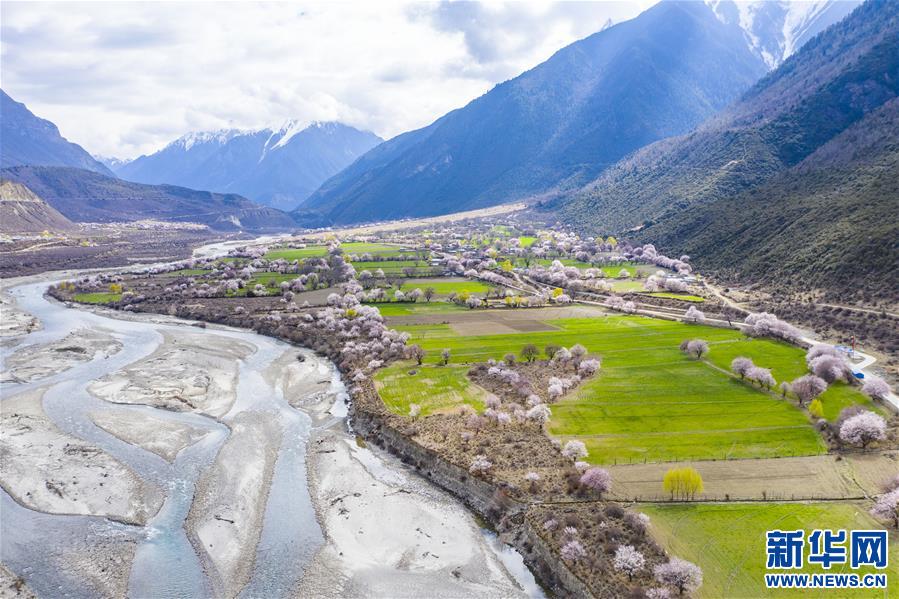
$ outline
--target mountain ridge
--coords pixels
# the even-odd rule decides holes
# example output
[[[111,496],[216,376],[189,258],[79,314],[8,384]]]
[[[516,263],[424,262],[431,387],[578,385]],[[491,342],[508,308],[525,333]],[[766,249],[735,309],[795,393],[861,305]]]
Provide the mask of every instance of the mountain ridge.
[[[0,89],[0,162],[0,168],[28,165],[43,166],[67,166],[89,170],[109,176],[115,176],[113,172],[94,158],[79,145],[69,141],[61,135],[57,126],[50,121],[37,116],[29,110],[25,104],[14,100],[4,90]]]
[[[706,4],[674,1],[657,4],[633,20],[622,22],[561,49],[543,63],[500,85],[463,107],[447,113],[425,128],[399,135],[365,155],[328,181],[294,212],[301,222],[319,225],[432,214],[482,207],[567,187],[578,187],[626,154],[653,141],[687,131],[734,99],[767,70],[761,59],[749,51],[737,26],[722,23]]]
[[[255,130],[230,129],[187,133],[153,154],[141,156],[116,168],[116,174],[124,179],[151,184],[167,183],[244,195],[264,205],[289,209],[300,203],[324,181],[381,141],[375,134],[335,122],[314,122],[309,124],[289,119],[280,127]]]
[[[893,116],[899,87],[899,50],[894,41],[899,34],[899,4],[877,0],[869,0],[845,19],[818,36],[744,94],[740,101],[686,135],[661,141],[633,153],[580,192],[548,202],[546,207],[558,210],[561,218],[582,228],[625,232],[639,240],[650,240],[678,252],[696,254],[698,267],[739,274],[740,279],[762,281],[769,272],[769,283],[795,281],[838,288],[822,279],[821,256],[855,276],[838,276],[844,287],[862,293],[884,293],[888,288],[880,283],[872,285],[872,274],[881,282],[891,279],[880,260],[870,261],[871,270],[852,269],[845,235],[834,233],[843,228],[865,246],[875,237],[894,259],[897,247],[887,239],[899,229],[895,217],[896,190],[883,177],[883,170],[855,162],[868,151],[882,164],[892,164],[899,135]],[[787,237],[777,236],[784,228],[781,213],[796,216],[795,205],[809,213],[800,219],[814,235],[803,241],[812,253],[801,252],[797,262],[786,248],[792,246],[796,230]],[[757,240],[741,238],[749,214],[771,224],[768,229],[753,228]],[[761,255],[778,256],[788,269],[773,264],[764,270],[756,258]],[[854,214],[827,227],[829,215],[848,210]],[[864,146],[869,136],[881,136],[884,146]],[[807,190],[816,190],[823,200],[817,205]],[[872,192],[877,186],[889,192],[883,197]],[[827,152],[831,161],[825,166],[818,161]]]
[[[259,205],[237,194],[222,194],[170,185],[155,185],[135,183],[85,170],[68,167],[47,167],[19,166],[0,170],[0,176],[24,185],[67,218],[77,222],[114,222],[150,219],[178,222],[196,222],[221,230],[283,231],[293,228],[294,222],[285,212]]]

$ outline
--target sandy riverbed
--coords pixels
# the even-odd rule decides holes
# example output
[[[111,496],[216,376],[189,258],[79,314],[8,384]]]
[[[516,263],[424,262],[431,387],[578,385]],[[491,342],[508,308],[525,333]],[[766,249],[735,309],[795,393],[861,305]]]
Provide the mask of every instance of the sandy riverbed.
[[[202,439],[209,432],[190,425],[142,413],[107,411],[97,411],[90,415],[95,424],[124,442],[141,447],[161,457],[170,463],[174,461],[180,451]]]
[[[7,382],[30,382],[63,372],[77,365],[91,361],[97,357],[102,359],[117,353],[122,347],[121,343],[111,336],[110,332],[96,329],[82,329],[71,333],[61,339],[49,343],[26,347],[12,354],[6,361],[7,370],[0,374],[0,380]]]
[[[95,520],[53,520],[55,514],[97,514],[121,521],[144,523],[161,505],[161,489],[136,477],[135,470],[155,481],[167,479],[165,462],[178,471],[167,494],[182,486],[197,448],[213,439],[198,415],[186,420],[174,413],[154,415],[152,408],[196,413],[227,425],[231,433],[203,469],[184,509],[186,520],[173,520],[177,531],[182,527],[200,559],[195,576],[204,569],[216,595],[234,597],[246,589],[292,588],[297,596],[433,597],[524,596],[468,511],[460,503],[390,457],[358,447],[342,421],[330,413],[334,398],[334,369],[307,352],[286,346],[283,352],[228,332],[177,327],[160,329],[162,343],[146,355],[125,344],[131,364],[120,355],[87,386],[92,396],[115,403],[143,405],[125,408],[93,406],[84,414],[114,438],[162,457],[156,462],[124,448],[133,471],[93,443],[76,438],[58,429],[42,410],[42,390],[26,390],[3,402],[3,436],[0,442],[3,486],[20,505],[7,498],[19,520],[34,529],[6,536],[15,568],[0,583],[13,589],[18,574],[47,592],[47,568],[54,572],[52,588],[90,589],[99,596],[123,596],[134,590],[128,582],[142,581],[151,573],[140,569],[136,556],[156,555],[176,570],[185,562],[166,562],[165,558],[177,556],[177,538],[164,532],[177,508],[167,504],[145,529]],[[283,470],[282,430],[293,417],[284,420],[281,393],[288,404],[309,414],[320,427],[313,430],[306,457],[311,500],[325,542],[317,552],[319,532],[308,535],[308,556],[315,552],[300,581],[294,565],[281,578],[258,568],[267,553],[266,544],[296,542],[271,534],[267,506]],[[51,523],[65,533],[65,552],[25,549]],[[92,347],[110,333],[100,324],[99,331],[77,328],[56,344],[75,342]],[[125,321],[171,323],[170,318],[115,314]],[[147,334],[116,329],[118,338],[148,343]],[[53,356],[54,343],[34,347],[35,355]],[[189,565],[173,573],[179,577],[192,572]],[[30,563],[42,563],[40,574],[29,567]],[[281,510],[285,498],[271,504]],[[12,352],[7,366],[22,352]],[[87,358],[104,358],[92,351]]]
[[[238,371],[237,361],[246,358],[254,349],[245,343],[211,333],[192,333],[184,331],[175,335],[170,332],[163,333],[164,343],[148,357],[92,383],[87,390],[97,397],[114,403],[141,404],[174,411],[192,411],[219,418],[228,412],[235,401]]]
[[[332,373],[323,360],[305,360],[305,353],[298,349],[289,349],[271,363],[270,367],[263,372],[266,381],[271,385],[281,389],[285,399],[292,407],[302,409],[308,405],[313,405],[330,389]]]
[[[262,528],[265,506],[280,443],[280,428],[272,414],[260,412],[241,412],[230,423],[231,433],[212,466],[205,471],[198,484],[186,525],[192,543],[201,555],[205,566],[215,582],[217,592],[228,597],[235,597],[249,580]]]
[[[31,315],[19,309],[18,308],[13,298],[5,292],[0,292],[0,340],[5,343],[8,338],[24,335],[40,328],[40,324],[38,320]]]
[[[0,482],[5,490],[21,504],[31,509],[48,513],[104,516],[125,522],[143,524],[160,508],[162,497],[160,490],[137,477],[129,468],[92,444],[63,433],[47,417],[41,405],[44,389],[25,392],[14,398],[4,400],[0,417]]]
[[[13,573],[0,563],[0,599],[34,599],[35,595],[27,586],[24,580]]]
[[[314,431],[308,450],[309,484],[318,517],[327,541],[314,558],[294,595],[301,597],[505,597],[526,596],[487,544],[472,515],[454,498],[407,469],[396,459],[379,451],[361,447],[345,430],[343,420],[332,420]],[[320,421],[325,406],[318,405],[315,410]]]

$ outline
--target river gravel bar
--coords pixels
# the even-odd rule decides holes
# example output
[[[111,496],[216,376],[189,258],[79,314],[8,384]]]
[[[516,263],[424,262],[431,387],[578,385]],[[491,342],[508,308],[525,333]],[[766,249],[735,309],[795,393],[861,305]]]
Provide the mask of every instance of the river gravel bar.
[[[143,525],[160,508],[162,497],[160,490],[137,477],[129,468],[93,444],[68,435],[61,431],[48,419],[41,405],[44,389],[37,389],[3,400],[0,419],[0,484],[19,503],[30,509],[53,514],[73,514],[103,516],[119,521]]]

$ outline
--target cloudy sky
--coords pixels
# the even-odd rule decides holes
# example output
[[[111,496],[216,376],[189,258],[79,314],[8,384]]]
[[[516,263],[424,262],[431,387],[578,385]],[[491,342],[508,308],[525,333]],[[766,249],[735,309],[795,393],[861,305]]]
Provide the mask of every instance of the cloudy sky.
[[[422,126],[549,57],[556,50],[603,27],[607,20],[618,22],[634,17],[654,0],[622,2],[407,3],[369,0],[356,2],[204,3],[84,3],[3,2],[1,87],[37,115],[57,123],[63,135],[95,154],[128,158],[153,151],[188,131],[273,126],[289,118],[304,120],[338,120],[388,137]]]

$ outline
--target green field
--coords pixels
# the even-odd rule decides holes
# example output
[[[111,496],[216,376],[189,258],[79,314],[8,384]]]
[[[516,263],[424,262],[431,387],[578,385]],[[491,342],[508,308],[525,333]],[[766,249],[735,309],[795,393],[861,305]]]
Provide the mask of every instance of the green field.
[[[289,261],[313,257],[318,257],[326,255],[327,251],[327,245],[311,245],[305,248],[289,248],[273,249],[266,253],[263,257],[269,260],[284,259]],[[401,254],[399,246],[384,244],[351,242],[345,243],[340,246],[345,255],[367,253],[384,255],[384,256]]]
[[[467,378],[468,366],[451,364],[447,366],[429,365],[418,367],[413,361],[405,361],[390,366],[377,372],[374,378],[382,399],[391,410],[401,414],[408,414],[410,404],[414,403],[421,406],[421,416],[454,408],[464,403],[471,405],[479,410],[483,409],[484,392],[480,388],[470,384]],[[439,357],[440,350],[435,350],[429,358],[435,359]],[[407,373],[414,368],[418,370],[414,376]]]
[[[643,291],[643,283],[640,281],[635,281],[623,279],[621,280],[609,280],[613,292],[622,293],[640,292]]]
[[[611,266],[603,266],[599,268],[602,270],[608,278],[617,278],[621,270],[626,270],[631,278],[635,277],[637,273],[637,264],[635,263],[629,262]]]
[[[403,275],[402,270],[407,267],[415,268],[418,274],[427,273],[431,267],[428,262],[417,260],[386,260],[382,261],[362,261],[352,262],[352,264],[358,274],[364,270],[368,270],[373,273],[379,269],[383,270],[386,275]]]
[[[533,236],[519,236],[518,239],[521,247],[530,247],[536,242],[538,238]]]
[[[800,348],[770,339],[746,339],[718,348],[709,354],[708,359],[718,367],[729,370],[732,359],[739,356],[751,358],[756,365],[771,369],[773,375],[778,382],[791,381],[808,373],[804,358],[805,352]],[[841,382],[833,383],[820,397],[824,410],[824,419],[835,420],[843,408],[859,403],[870,410],[881,411],[871,400],[859,392],[857,387]]]
[[[645,294],[646,295],[654,297],[673,299],[690,302],[700,303],[706,301],[703,297],[687,294],[664,292],[654,292]]]
[[[805,413],[788,401],[779,400],[715,368],[728,368],[733,355],[757,356],[757,364],[774,368],[774,373],[802,373],[805,368],[803,351],[774,341],[747,338],[737,331],[634,316],[619,315],[598,318],[549,320],[545,323],[557,330],[495,335],[460,336],[447,324],[396,326],[412,334],[411,343],[420,343],[429,353],[427,362],[437,362],[441,348],[451,349],[453,363],[480,362],[492,357],[498,359],[508,352],[518,353],[523,345],[531,342],[542,348],[550,342],[569,347],[578,342],[603,358],[602,372],[555,405],[549,431],[560,438],[581,438],[591,451],[590,461],[601,463],[812,455],[827,451]],[[677,347],[682,340],[698,336],[710,342],[709,364],[683,355]],[[869,403],[855,388],[837,386],[828,392],[843,402]]]
[[[73,300],[77,302],[92,304],[103,304],[121,300],[122,294],[118,293],[98,292],[96,293],[81,293],[73,295]]]
[[[280,283],[284,281],[293,281],[300,275],[292,273],[258,272],[245,283],[245,288],[251,289],[257,284],[261,284],[272,290],[279,290]],[[269,284],[274,280],[274,284]]]
[[[476,294],[487,293],[494,287],[480,281],[459,279],[457,280],[438,279],[409,279],[402,282],[401,290],[406,293],[418,287],[423,291],[429,287],[433,288],[437,296],[447,296],[452,293],[461,293],[465,291]]]
[[[432,300],[431,302],[426,302],[421,299],[418,303],[404,302],[382,303],[376,303],[370,304],[377,307],[382,315],[386,317],[429,314],[467,311],[468,308],[449,302]]]
[[[824,590],[820,591],[767,589],[764,580],[766,569],[766,531],[771,530],[805,530],[807,535],[815,529],[878,529],[883,528],[868,515],[864,505],[846,502],[822,503],[764,503],[643,505],[639,509],[649,515],[653,534],[669,552],[700,565],[703,571],[704,582],[697,595],[704,598],[820,597],[846,598],[863,597],[899,597],[899,580],[895,566],[896,557],[899,553],[899,544],[895,535],[891,535],[890,569],[878,571],[890,576],[888,590],[851,591],[847,590]],[[876,571],[869,568],[851,570],[848,564],[834,564],[828,572],[849,572],[866,573]],[[826,572],[818,564],[801,571],[819,573]],[[809,546],[806,542],[804,555],[808,556]],[[797,570],[783,570],[780,572],[801,572]]]

